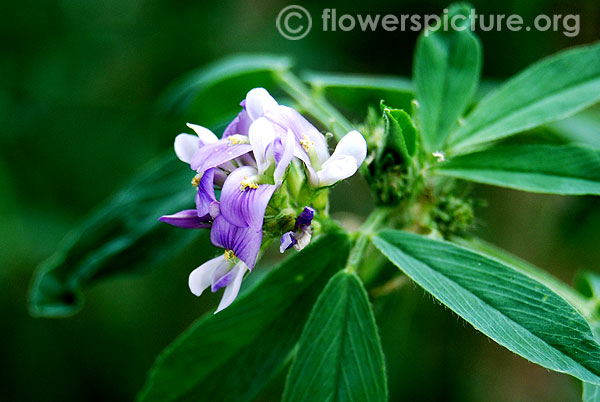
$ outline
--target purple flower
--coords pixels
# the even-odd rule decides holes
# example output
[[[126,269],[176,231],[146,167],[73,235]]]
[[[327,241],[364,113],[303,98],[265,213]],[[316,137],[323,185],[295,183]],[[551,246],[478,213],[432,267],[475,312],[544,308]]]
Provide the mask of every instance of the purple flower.
[[[224,287],[225,289],[222,299],[215,313],[219,312],[230,305],[238,295],[243,277],[247,271],[251,270],[255,265],[262,240],[262,230],[248,226],[240,227],[231,224],[223,215],[219,215],[214,220],[211,231],[211,241],[215,246],[225,249],[224,254],[206,262],[191,272],[188,282],[191,291],[195,296],[200,296],[206,288],[210,286],[213,293]]]
[[[223,138],[219,139],[209,130],[200,126],[188,124],[197,134],[198,138],[188,134],[181,134],[176,137],[175,145],[176,153],[181,160],[190,164],[191,168],[199,173],[224,164],[226,172],[234,169],[235,165],[225,165],[229,162],[246,154],[252,150],[248,137],[252,123],[261,117],[266,112],[279,106],[264,88],[255,88],[248,93],[245,100],[241,104],[244,108],[228,126],[223,134]]]
[[[280,135],[276,134],[274,127],[266,118],[262,117],[254,122],[250,128],[249,136],[256,162],[258,175],[266,175],[273,178],[274,183],[280,184],[283,180],[286,170],[290,163],[294,155],[295,142],[293,135],[290,131],[285,132]],[[272,173],[267,175],[267,171]]]
[[[366,157],[367,151],[367,145],[363,136],[357,131],[351,131],[339,141],[334,153],[330,156],[325,138],[316,128],[294,109],[284,106],[278,106],[278,108],[268,110],[264,117],[272,122],[278,132],[292,132],[296,140],[294,155],[305,164],[310,184],[314,187],[326,187],[354,175]]]
[[[221,213],[228,221],[237,226],[242,227],[249,226],[261,231],[266,208],[272,195],[277,186],[270,184],[259,184],[260,180],[257,169],[247,166],[237,169],[229,175],[223,186],[221,194]]]
[[[159,220],[174,226],[191,229],[204,228],[210,228],[210,217],[206,216],[200,217],[198,215],[197,210],[192,209],[181,211],[172,215],[168,215],[162,216]]]
[[[264,88],[252,89],[240,104],[242,109],[225,130],[221,140],[205,127],[187,124],[197,135],[181,134],[175,138],[175,153],[197,173],[191,183],[198,188],[195,197],[196,208],[161,217],[161,221],[184,228],[211,228],[210,238],[214,246],[224,249],[224,254],[204,263],[190,274],[189,285],[192,293],[199,296],[209,286],[213,292],[225,289],[217,312],[229,306],[237,296],[245,273],[254,269],[262,243],[265,213],[276,191],[284,192],[273,202],[274,216],[298,208],[295,199],[309,195],[317,188],[331,185],[354,174],[366,156],[366,143],[361,134],[353,130],[340,141],[334,153],[330,156],[325,136],[294,109],[278,104]],[[281,236],[280,247],[281,252],[292,247],[301,251],[311,240],[314,209],[306,206],[296,219],[294,230]],[[290,164],[294,166],[288,185],[284,185]],[[302,173],[301,162],[305,165],[306,179]]]
[[[231,253],[237,258],[246,264],[251,271],[256,263],[262,240],[262,232],[261,228],[241,227],[232,224],[221,215],[215,219],[211,232],[211,242],[217,247],[223,248]]]
[[[194,295],[200,296],[206,288],[211,287],[211,291],[215,292],[224,287],[225,289],[223,296],[215,314],[227,307],[234,301],[239,292],[244,274],[248,271],[248,267],[241,261],[236,261],[236,258],[225,252],[225,254],[210,260],[200,266],[191,272],[188,280],[189,288]]]
[[[301,227],[306,226],[310,226],[314,217],[315,211],[313,208],[309,207],[304,207],[303,211],[299,214],[296,220],[295,224],[295,228],[298,229]]]
[[[300,251],[310,243],[312,235],[312,229],[311,224],[314,217],[315,211],[312,207],[304,207],[303,211],[297,216],[295,224],[295,231],[291,231],[284,233],[280,240],[280,251],[281,253],[293,247],[297,250]]]
[[[211,168],[204,172],[201,177],[198,184],[198,190],[195,199],[197,212],[198,216],[204,216],[209,215],[214,219],[220,212],[219,202],[216,200],[214,188],[214,183],[215,169]]]

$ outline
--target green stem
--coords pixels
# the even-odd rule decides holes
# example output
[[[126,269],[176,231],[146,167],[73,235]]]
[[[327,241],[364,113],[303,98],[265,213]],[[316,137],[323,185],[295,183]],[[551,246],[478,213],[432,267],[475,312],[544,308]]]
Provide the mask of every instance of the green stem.
[[[346,269],[347,272],[356,272],[360,266],[371,237],[389,215],[391,209],[380,207],[374,210],[369,216],[361,228],[357,233],[357,236],[347,262]]]
[[[276,70],[274,75],[282,89],[298,103],[300,107],[321,123],[327,129],[332,132],[338,141],[346,134],[353,129],[353,125],[336,109],[321,95],[315,93],[301,80],[289,70]]]

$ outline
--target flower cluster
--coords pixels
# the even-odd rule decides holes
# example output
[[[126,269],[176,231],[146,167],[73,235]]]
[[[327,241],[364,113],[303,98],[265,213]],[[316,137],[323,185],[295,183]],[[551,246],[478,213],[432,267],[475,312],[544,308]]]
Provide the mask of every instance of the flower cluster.
[[[353,175],[365,159],[367,151],[366,141],[358,131],[352,131],[340,140],[334,152],[330,156],[325,136],[293,108],[281,105],[263,88],[255,88],[248,93],[245,100],[241,102],[242,110],[226,128],[221,139],[208,129],[197,125],[187,124],[197,135],[181,134],[175,138],[175,151],[179,159],[188,164],[196,173],[191,183],[198,188],[195,197],[196,208],[161,217],[161,221],[183,228],[210,228],[211,243],[225,250],[223,254],[206,262],[192,272],[189,277],[189,288],[197,297],[209,286],[212,292],[225,288],[217,313],[229,305],[236,299],[245,273],[254,269],[263,239],[263,226],[267,207],[279,198],[276,211],[301,211],[295,218],[293,229],[280,236],[281,253],[292,246],[299,251],[309,243],[312,233],[311,223],[316,212],[309,204],[298,205],[298,202],[308,202],[315,197],[303,197],[299,194],[316,194],[321,190]],[[293,181],[295,185],[290,185],[285,181]]]

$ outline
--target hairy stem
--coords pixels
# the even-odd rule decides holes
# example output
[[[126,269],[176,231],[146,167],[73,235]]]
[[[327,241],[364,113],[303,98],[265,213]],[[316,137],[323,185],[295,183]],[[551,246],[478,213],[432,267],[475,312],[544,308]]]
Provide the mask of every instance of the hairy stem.
[[[361,228],[357,233],[357,236],[349,256],[345,270],[349,272],[356,272],[361,264],[364,255],[371,238],[375,231],[380,228],[387,217],[389,216],[391,209],[380,207],[374,210],[369,216]]]

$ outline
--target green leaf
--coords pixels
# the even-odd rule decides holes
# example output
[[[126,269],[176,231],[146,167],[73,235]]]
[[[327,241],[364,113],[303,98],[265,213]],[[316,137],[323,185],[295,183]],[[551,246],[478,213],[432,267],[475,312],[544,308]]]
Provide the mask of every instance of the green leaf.
[[[582,401],[585,402],[600,402],[600,386],[587,383],[583,383],[583,392]]]
[[[467,147],[505,137],[547,123],[564,118],[600,100],[600,42],[595,45],[580,47],[565,51],[534,64],[485,97],[467,118],[462,126],[450,138],[451,148],[459,151]]]
[[[585,110],[565,119],[550,123],[545,127],[555,134],[562,138],[568,142],[579,144],[596,149],[600,149],[600,108],[591,108]]]
[[[221,124],[230,118],[232,113],[239,111],[239,103],[250,89],[257,87],[264,87],[275,86],[276,80],[273,73],[289,70],[292,64],[288,57],[258,54],[244,54],[228,57],[188,73],[167,90],[159,102],[159,109],[165,111],[188,117],[194,121],[201,121],[203,125],[208,126]]]
[[[79,311],[83,303],[81,289],[100,279],[124,273],[129,273],[148,269],[164,261],[198,237],[208,238],[207,233],[174,228],[157,220],[162,215],[193,207],[194,188],[189,184],[194,174],[170,153],[168,157],[155,161],[140,175],[93,213],[66,237],[55,253],[38,267],[33,280],[29,298],[29,308],[32,315],[40,317],[58,317],[71,315]]]
[[[400,109],[410,110],[411,103],[414,98],[412,81],[403,77],[379,76],[347,74],[340,74],[310,71],[302,75],[303,79],[318,93],[323,95],[334,104],[349,113],[362,113],[362,119],[369,106],[377,107],[382,99],[388,104]]]
[[[280,372],[289,360],[313,304],[329,278],[344,265],[348,252],[348,240],[346,235],[337,231],[317,237],[306,249],[283,262],[254,287],[243,294],[230,307],[215,315],[206,316],[195,323],[160,355],[149,374],[145,388],[138,397],[138,401],[181,401],[196,400],[219,401],[250,401]]]
[[[381,106],[383,111],[384,129],[383,143],[380,152],[379,158],[390,152],[396,155],[401,156],[409,162],[416,152],[417,142],[417,134],[416,129],[410,117],[405,111],[397,109],[391,109],[387,107],[382,102]]]
[[[600,384],[600,346],[595,340],[589,325],[578,311],[549,288],[530,277],[498,261],[447,242],[439,241],[404,232],[387,230],[379,233],[373,238],[374,244],[396,265],[423,288],[479,330],[501,345],[535,363],[552,370],[569,374],[594,384]]]
[[[511,267],[540,282],[567,301],[581,313],[586,318],[589,314],[589,309],[584,297],[580,295],[577,291],[566,284],[549,273],[496,246],[476,238],[467,239],[455,238],[453,242],[491,258]]]
[[[593,272],[585,272],[585,271],[578,274],[576,278],[576,286],[580,293],[588,299],[592,313],[589,319],[590,324],[599,343],[600,341],[600,274]],[[582,400],[584,402],[600,402],[600,386],[584,382]]]
[[[436,173],[472,181],[538,193],[573,195],[593,194],[600,195],[600,151],[575,145],[561,145],[533,144],[531,145],[518,145],[502,146],[478,152],[456,156],[448,161],[435,166]]]
[[[583,387],[582,402],[600,402],[600,385],[596,385],[584,382]],[[598,290],[600,290],[595,287],[600,286],[600,275],[593,273],[586,274],[589,280],[593,282],[592,286]],[[600,340],[600,318],[597,317],[591,324],[596,337],[596,339]],[[600,302],[600,293],[595,293],[595,299]]]
[[[431,151],[443,148],[445,142],[449,134],[458,124],[458,120],[464,112],[476,90],[481,72],[481,47],[479,41],[468,29],[460,31],[424,31],[419,37],[416,47],[413,74],[416,90],[416,97],[419,103],[418,112],[419,123],[421,128],[424,146]],[[452,7],[451,15],[466,11],[456,7]]]
[[[288,374],[283,400],[287,402],[308,401],[312,402],[327,401],[359,401],[382,402],[387,401],[387,388],[383,356],[375,322],[366,292],[359,278],[354,274],[341,270],[329,282],[315,304],[301,336],[296,357]]]

